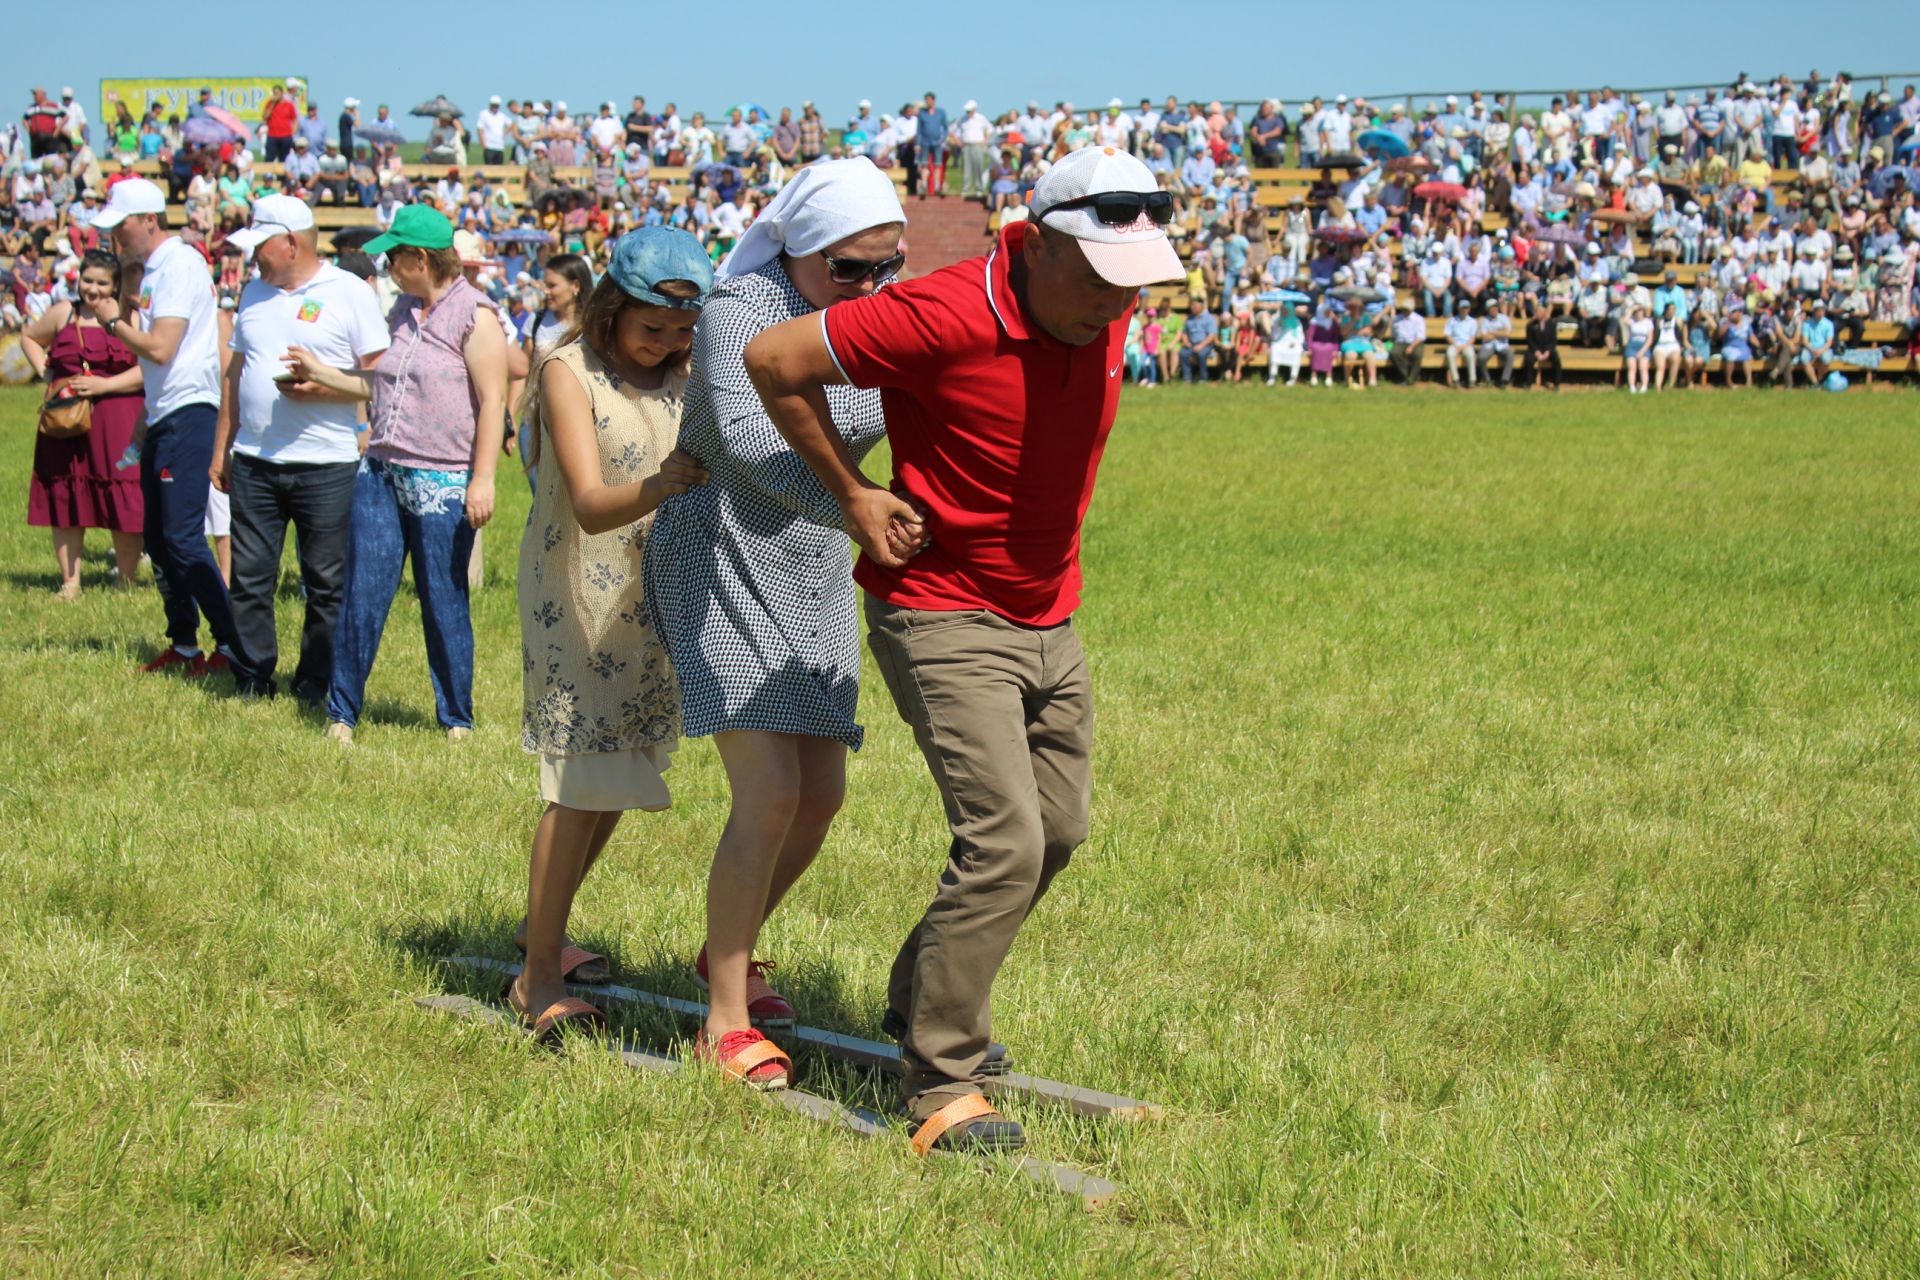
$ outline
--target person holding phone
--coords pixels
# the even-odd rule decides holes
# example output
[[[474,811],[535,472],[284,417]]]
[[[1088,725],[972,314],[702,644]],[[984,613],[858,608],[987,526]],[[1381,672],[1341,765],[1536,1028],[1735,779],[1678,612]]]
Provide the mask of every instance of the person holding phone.
[[[333,662],[333,636],[344,592],[354,479],[359,463],[357,397],[305,380],[286,360],[296,348],[339,368],[362,369],[391,344],[374,292],[364,282],[317,255],[317,232],[311,207],[294,196],[268,195],[255,202],[251,224],[228,239],[250,255],[258,273],[240,293],[210,476],[215,488],[230,496],[233,614],[251,663],[237,685],[242,695],[275,696],[278,656],[275,605],[286,532],[292,524],[306,597],[300,652],[290,688],[299,701],[316,707],[325,697]]]

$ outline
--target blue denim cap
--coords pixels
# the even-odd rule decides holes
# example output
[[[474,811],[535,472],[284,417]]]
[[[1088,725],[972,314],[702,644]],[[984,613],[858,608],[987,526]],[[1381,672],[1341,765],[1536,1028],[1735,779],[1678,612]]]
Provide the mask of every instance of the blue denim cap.
[[[715,282],[712,263],[698,239],[688,232],[668,227],[651,227],[635,230],[619,238],[613,245],[607,273],[624,292],[638,301],[668,308],[697,310],[702,307]],[[687,281],[698,290],[697,297],[681,299],[657,292],[658,284],[676,280]]]

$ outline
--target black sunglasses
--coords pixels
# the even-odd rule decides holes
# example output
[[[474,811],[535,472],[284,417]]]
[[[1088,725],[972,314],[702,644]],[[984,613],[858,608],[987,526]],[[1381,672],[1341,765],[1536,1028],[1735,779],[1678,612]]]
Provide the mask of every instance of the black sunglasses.
[[[1128,226],[1137,221],[1143,213],[1156,225],[1165,226],[1170,222],[1174,211],[1173,195],[1168,191],[1140,192],[1119,191],[1098,193],[1064,201],[1049,208],[1044,216],[1063,210],[1090,208],[1101,223],[1112,226]]]
[[[873,262],[857,259],[832,256],[822,251],[822,256],[828,267],[830,281],[839,285],[857,285],[871,277],[876,285],[884,284],[895,277],[904,265],[905,253],[897,253],[885,259]]]

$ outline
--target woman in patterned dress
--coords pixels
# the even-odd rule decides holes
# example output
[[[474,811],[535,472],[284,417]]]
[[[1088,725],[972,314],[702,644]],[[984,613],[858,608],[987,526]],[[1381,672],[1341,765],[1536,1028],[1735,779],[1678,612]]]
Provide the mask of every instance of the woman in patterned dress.
[[[679,694],[664,650],[643,605],[640,551],[654,512],[664,499],[705,481],[705,473],[689,455],[676,449],[694,324],[712,282],[712,266],[695,238],[670,229],[647,229],[616,242],[606,274],[579,306],[579,319],[533,371],[528,434],[541,437],[549,464],[541,468],[520,554],[519,589],[524,687],[522,748],[541,757],[540,792],[547,805],[533,840],[525,937],[526,964],[507,999],[542,1037],[566,1021],[599,1021],[599,1010],[567,997],[563,981],[586,967],[604,973],[604,958],[570,946],[564,933],[574,895],[627,809],[661,810],[670,803],[663,777],[679,734]]]
[[[751,958],[762,923],[815,857],[844,798],[846,751],[863,743],[856,718],[859,667],[850,546],[834,500],[776,432],[744,370],[746,343],[768,326],[870,293],[899,271],[905,218],[890,179],[867,159],[816,163],[798,171],[725,260],[695,338],[694,370],[679,443],[711,472],[712,482],[664,504],[646,544],[646,598],[681,685],[685,735],[713,735],[727,773],[732,803],[708,882],[707,941],[695,963],[696,976],[712,990],[704,1037],[722,1068],[756,1086],[775,1087],[786,1077],[777,1060],[753,1063],[755,1055],[777,1053],[754,1026],[790,1027],[794,1010],[764,979],[770,964]],[[839,386],[826,393],[834,421],[856,461],[885,435],[878,393]],[[901,528],[900,545],[915,548],[921,530]]]

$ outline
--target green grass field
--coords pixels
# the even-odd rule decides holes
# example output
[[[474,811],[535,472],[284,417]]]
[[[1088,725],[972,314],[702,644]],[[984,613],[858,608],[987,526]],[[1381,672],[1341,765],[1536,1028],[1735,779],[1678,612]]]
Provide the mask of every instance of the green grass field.
[[[0,1269],[9,1275],[988,1276],[1914,1274],[1920,1225],[1920,1075],[1913,1023],[1920,984],[1917,402],[1911,395],[1462,396],[1243,388],[1129,392],[1087,529],[1084,629],[1100,703],[1094,834],[1019,942],[998,986],[996,1030],[1031,1070],[1162,1102],[1164,1122],[1124,1128],[1018,1108],[1039,1153],[1124,1183],[1126,1199],[1092,1216],[1002,1167],[919,1162],[900,1144],[862,1145],[706,1079],[644,1078],[584,1050],[561,1056],[414,1008],[451,949],[509,955],[536,808],[536,765],[518,750],[518,622],[511,577],[525,487],[507,483],[477,609],[479,730],[460,748],[435,731],[414,601],[397,602],[356,749],[343,753],[294,707],[132,672],[160,643],[158,599],[105,592],[105,540],[93,544],[81,603],[58,605],[47,536],[14,520],[0,530],[4,999],[0,1004]],[[805,1020],[874,1036],[887,964],[945,856],[936,794],[872,671],[848,808],[823,857],[764,940]],[[575,930],[640,985],[696,995],[683,967],[701,940],[702,879],[726,804],[716,755],[702,742],[680,753],[671,814],[631,816],[580,900]],[[0,489],[25,506],[32,393],[0,396]],[[850,1104],[882,1093],[877,1082],[802,1056],[802,1082]],[[625,1021],[626,1030],[672,1044],[672,1024]],[[298,613],[288,583],[280,626],[289,653]]]

